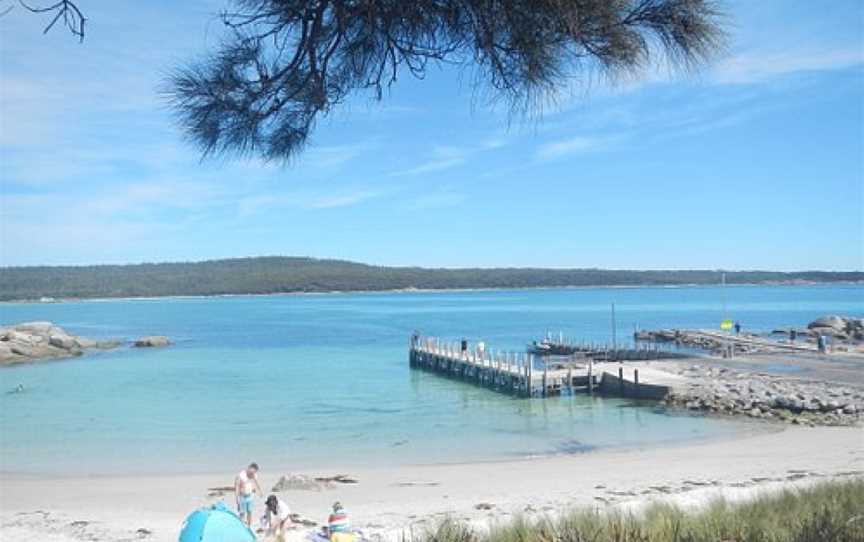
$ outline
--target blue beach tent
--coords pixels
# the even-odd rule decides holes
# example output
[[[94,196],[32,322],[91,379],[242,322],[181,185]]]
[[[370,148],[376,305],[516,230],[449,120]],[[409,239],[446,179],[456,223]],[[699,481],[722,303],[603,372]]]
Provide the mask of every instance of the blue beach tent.
[[[199,509],[188,516],[185,521],[179,536],[179,542],[256,542],[256,536],[242,521],[235,513],[227,508],[221,501],[212,507]]]

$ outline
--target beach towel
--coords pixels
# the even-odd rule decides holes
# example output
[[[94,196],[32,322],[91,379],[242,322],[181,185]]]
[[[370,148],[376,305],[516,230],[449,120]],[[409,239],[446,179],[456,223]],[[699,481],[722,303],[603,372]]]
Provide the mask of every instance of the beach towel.
[[[355,530],[348,532],[343,532],[333,533],[329,536],[320,530],[311,532],[304,538],[309,542],[365,542],[369,540],[361,530]]]

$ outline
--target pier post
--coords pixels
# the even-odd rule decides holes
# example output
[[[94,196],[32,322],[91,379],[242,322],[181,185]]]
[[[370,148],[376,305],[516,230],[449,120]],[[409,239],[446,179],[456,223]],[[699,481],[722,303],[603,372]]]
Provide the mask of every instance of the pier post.
[[[634,369],[634,382],[638,389],[639,381],[639,374],[638,369]]]
[[[623,365],[619,365],[618,375],[619,377],[619,395],[624,396],[624,384],[623,369]]]
[[[543,387],[542,394],[543,397],[546,397],[547,393],[547,379],[548,369],[545,360],[544,361],[544,365],[542,379],[542,383]]]

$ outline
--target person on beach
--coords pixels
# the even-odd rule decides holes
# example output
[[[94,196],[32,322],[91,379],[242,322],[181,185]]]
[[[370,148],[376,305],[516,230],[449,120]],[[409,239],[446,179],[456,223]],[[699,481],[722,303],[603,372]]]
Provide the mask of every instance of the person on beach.
[[[332,507],[332,511],[328,519],[328,530],[330,542],[354,542],[357,538],[356,534],[351,531],[350,522],[348,515],[341,503],[337,501]]]
[[[741,325],[740,323],[736,321],[734,325],[735,334],[737,335],[740,334],[741,329]]]
[[[267,512],[266,519],[268,527],[267,532],[270,536],[275,536],[277,542],[285,542],[286,532],[294,527],[289,506],[281,499],[276,496],[271,494],[265,501]]]
[[[239,472],[235,478],[234,489],[238,513],[243,521],[251,528],[252,520],[252,514],[254,506],[254,501],[256,490],[259,495],[263,494],[257,479],[257,474],[259,470],[259,466],[253,462],[247,467]]]

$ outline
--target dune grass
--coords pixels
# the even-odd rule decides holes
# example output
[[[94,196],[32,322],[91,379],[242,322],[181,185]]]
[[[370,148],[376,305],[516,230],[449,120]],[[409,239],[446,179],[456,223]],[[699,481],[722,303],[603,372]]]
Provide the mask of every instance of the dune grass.
[[[864,542],[864,480],[826,482],[802,490],[787,490],[744,503],[731,504],[720,499],[697,511],[686,511],[667,504],[653,504],[639,514],[574,510],[553,518],[531,519],[520,517],[482,532],[456,521],[448,520],[421,534],[410,538],[411,542]]]

